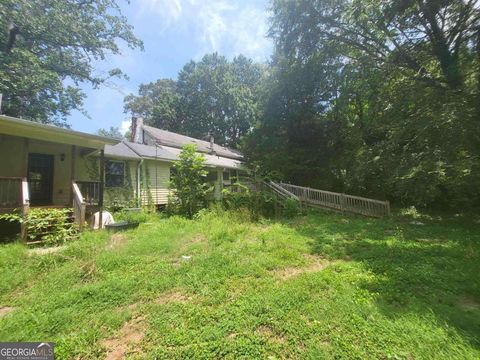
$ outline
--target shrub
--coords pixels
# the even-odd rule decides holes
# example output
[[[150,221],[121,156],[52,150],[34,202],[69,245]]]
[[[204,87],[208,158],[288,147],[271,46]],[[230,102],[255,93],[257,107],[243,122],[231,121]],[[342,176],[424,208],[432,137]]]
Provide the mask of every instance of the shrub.
[[[288,218],[292,218],[300,214],[301,212],[300,206],[298,202],[298,201],[291,199],[287,199],[284,204],[284,216]]]
[[[196,154],[196,145],[192,144],[187,144],[182,149],[179,160],[174,162],[174,169],[172,172],[172,178],[170,184],[170,189],[172,194],[169,198],[167,209],[169,213],[177,214],[192,218],[195,213],[206,206],[206,201],[208,190],[208,186],[205,180],[208,172],[204,170],[205,162],[204,156]]]
[[[146,211],[143,209],[139,209],[139,211],[124,209],[114,214],[115,221],[122,221],[133,222],[144,223],[148,221],[150,214]]]
[[[275,215],[275,199],[271,193],[264,191],[251,191],[247,188],[239,184],[237,184],[228,189],[223,189],[223,205],[228,210],[248,209],[252,214],[252,218],[258,220],[259,216],[268,217]]]
[[[77,237],[78,235],[78,227],[73,222],[71,218],[72,214],[70,209],[59,209],[49,208],[45,209],[41,208],[32,208],[25,217],[19,213],[12,213],[0,215],[0,219],[6,220],[12,222],[17,222],[24,223],[27,229],[28,241],[41,241],[49,245],[61,244]]]

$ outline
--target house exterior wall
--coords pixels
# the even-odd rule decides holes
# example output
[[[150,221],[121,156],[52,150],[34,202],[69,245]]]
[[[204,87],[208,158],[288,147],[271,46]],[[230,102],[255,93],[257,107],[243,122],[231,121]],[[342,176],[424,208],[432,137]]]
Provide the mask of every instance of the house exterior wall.
[[[106,158],[106,161],[114,161],[123,162],[125,167],[124,178],[124,182],[123,186],[119,187],[111,187],[105,186],[105,190],[104,194],[105,198],[105,204],[110,205],[114,203],[125,203],[131,201],[136,203],[137,195],[137,169],[138,161],[126,160],[111,158]]]
[[[168,201],[169,186],[168,185],[170,178],[170,163],[151,160],[145,160],[142,166],[142,195],[141,199],[143,205],[153,204],[158,205],[166,204]]]
[[[0,176],[9,177],[27,177],[27,165],[29,153],[35,153],[53,155],[53,182],[52,205],[71,205],[72,149],[71,145],[62,144],[30,139],[26,142],[25,138],[7,135],[0,135],[0,169]],[[82,157],[77,146],[75,158],[75,180],[92,180],[86,170],[86,157]]]
[[[0,135],[0,176],[5,177],[22,177],[26,176],[26,172],[25,161],[26,158],[25,151],[24,139],[22,138],[5,135]]]

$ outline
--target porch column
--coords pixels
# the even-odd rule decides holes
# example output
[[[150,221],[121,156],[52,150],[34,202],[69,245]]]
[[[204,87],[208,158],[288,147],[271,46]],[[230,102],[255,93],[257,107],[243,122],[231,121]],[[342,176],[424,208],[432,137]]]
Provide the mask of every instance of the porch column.
[[[99,189],[99,226],[100,230],[102,228],[103,220],[103,214],[104,192],[104,176],[105,164],[104,151],[103,148],[100,152],[100,177],[99,182],[100,180]]]
[[[70,185],[71,187],[73,183],[76,179],[75,180],[76,174],[75,175],[76,159],[76,146],[74,145],[72,145],[71,150],[71,178]],[[70,192],[70,202],[72,205],[73,201],[73,187]]]
[[[217,181],[215,182],[215,186],[214,199],[218,201],[222,199],[223,181],[223,169],[219,168],[217,168]]]
[[[24,218],[27,216],[29,209],[29,204],[23,204],[23,199],[25,195],[29,193],[28,180],[28,170],[29,148],[30,142],[28,138],[24,138],[24,160],[23,169],[22,169],[24,181],[22,181],[22,215]],[[21,226],[21,240],[23,243],[27,243],[28,237],[28,230],[26,225],[23,221],[20,226]],[[28,197],[29,200],[29,194]]]
[[[28,180],[28,168],[29,150],[29,145],[30,143],[28,138],[24,138],[24,156],[23,173],[23,177],[27,178]]]

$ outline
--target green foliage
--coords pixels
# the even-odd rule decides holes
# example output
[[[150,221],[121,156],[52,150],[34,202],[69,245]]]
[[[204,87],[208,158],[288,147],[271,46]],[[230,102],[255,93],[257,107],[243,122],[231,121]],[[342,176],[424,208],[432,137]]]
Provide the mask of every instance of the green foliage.
[[[118,127],[114,127],[112,126],[108,129],[104,129],[102,128],[97,131],[97,133],[98,135],[114,139],[120,140],[124,139],[124,137],[122,133],[120,131]]]
[[[285,217],[289,218],[293,218],[299,215],[300,215],[301,211],[300,206],[298,201],[289,198],[285,200],[284,205],[283,213]]]
[[[206,202],[207,194],[209,190],[206,181],[207,171],[204,169],[205,165],[205,157],[196,153],[196,145],[192,144],[188,144],[183,147],[179,156],[179,160],[174,162],[174,169],[171,175],[170,188],[171,194],[168,205],[169,212],[186,216],[190,218],[202,208],[206,206]]]
[[[275,53],[270,74],[262,86],[261,96],[262,102],[260,122],[244,142],[248,159],[262,166],[262,172],[279,171],[282,177],[296,184],[393,200],[399,204],[436,207],[480,206],[480,196],[476,189],[480,179],[480,129],[477,125],[480,112],[480,16],[477,2],[446,1],[442,2],[360,1],[297,1],[277,0],[272,3],[272,25],[270,33],[275,43]]]
[[[120,69],[113,69],[102,75],[95,72],[93,66],[94,61],[104,60],[109,54],[119,54],[121,50],[118,44],[119,40],[131,48],[142,47],[142,42],[133,35],[132,28],[127,22],[115,0],[94,0],[86,2],[81,0],[47,0],[29,1],[5,0],[0,3],[0,69],[0,91],[3,95],[2,113],[46,123],[51,122],[65,126],[64,120],[70,113],[72,109],[82,109],[84,94],[79,86],[80,82],[87,82],[96,88],[112,77],[122,76]]]
[[[124,209],[120,211],[115,213],[114,216],[115,221],[125,221],[135,223],[144,223],[148,221],[151,217],[151,213],[143,209]]]
[[[138,200],[134,196],[134,191],[132,181],[131,168],[127,162],[125,165],[125,175],[124,182],[123,186],[115,187],[106,187],[104,193],[104,201],[105,205],[109,211],[115,212],[120,210],[124,208],[129,208],[138,206]]]
[[[252,219],[258,220],[263,217],[268,218],[276,216],[276,205],[278,210],[285,210],[282,215],[291,216],[293,212],[289,208],[289,210],[280,207],[275,198],[270,192],[261,190],[257,191],[252,191],[248,188],[238,183],[228,188],[223,190],[223,196],[222,198],[225,209],[230,210],[246,210],[250,211],[252,215]]]
[[[264,72],[264,68],[241,55],[229,61],[223,56],[214,53],[205,55],[200,61],[187,63],[179,73],[177,81],[169,79],[161,79],[151,83],[140,85],[138,96],[130,95],[125,98],[125,111],[145,118],[147,124],[160,128],[177,132],[198,138],[202,138],[209,134],[213,135],[217,143],[237,147],[242,136],[246,134],[256,122],[258,117],[258,88]]]
[[[433,357],[443,359],[476,359],[480,358],[479,341],[480,297],[478,271],[480,260],[480,236],[478,232],[478,217],[446,217],[441,221],[426,221],[424,226],[412,225],[401,217],[382,220],[343,216],[325,212],[313,212],[293,220],[251,222],[237,212],[204,210],[192,220],[176,216],[165,219],[156,218],[122,234],[122,243],[116,248],[110,233],[102,231],[83,233],[80,240],[68,243],[60,252],[35,256],[26,247],[16,244],[0,245],[0,304],[14,308],[0,319],[0,338],[4,341],[27,341],[31,339],[54,339],[57,357],[64,359],[97,359],[106,358],[108,339],[116,338],[126,329],[140,330],[149,340],[132,344],[143,359],[221,358],[360,359],[428,359]]]
[[[31,208],[26,216],[16,213],[0,214],[0,220],[6,220],[12,222],[19,222],[25,224],[27,229],[28,241],[41,241],[47,245],[54,245],[61,244],[74,239],[78,236],[78,229],[71,219],[72,214],[70,209],[38,208]]]

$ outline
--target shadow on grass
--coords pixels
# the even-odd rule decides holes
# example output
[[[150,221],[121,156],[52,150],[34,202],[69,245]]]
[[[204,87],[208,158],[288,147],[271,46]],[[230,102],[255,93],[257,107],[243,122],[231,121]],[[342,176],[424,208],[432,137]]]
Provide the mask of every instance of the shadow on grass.
[[[415,312],[420,315],[433,312],[440,323],[445,323],[458,329],[462,335],[476,348],[480,348],[480,227],[473,223],[464,223],[457,221],[433,222],[421,224],[413,224],[408,220],[398,218],[390,219],[368,219],[356,217],[346,217],[318,212],[290,224],[298,233],[311,239],[311,252],[334,259],[343,259],[361,262],[364,267],[374,275],[373,280],[364,281],[360,286],[368,291],[378,294],[377,306],[386,316],[393,317],[407,313]]]

